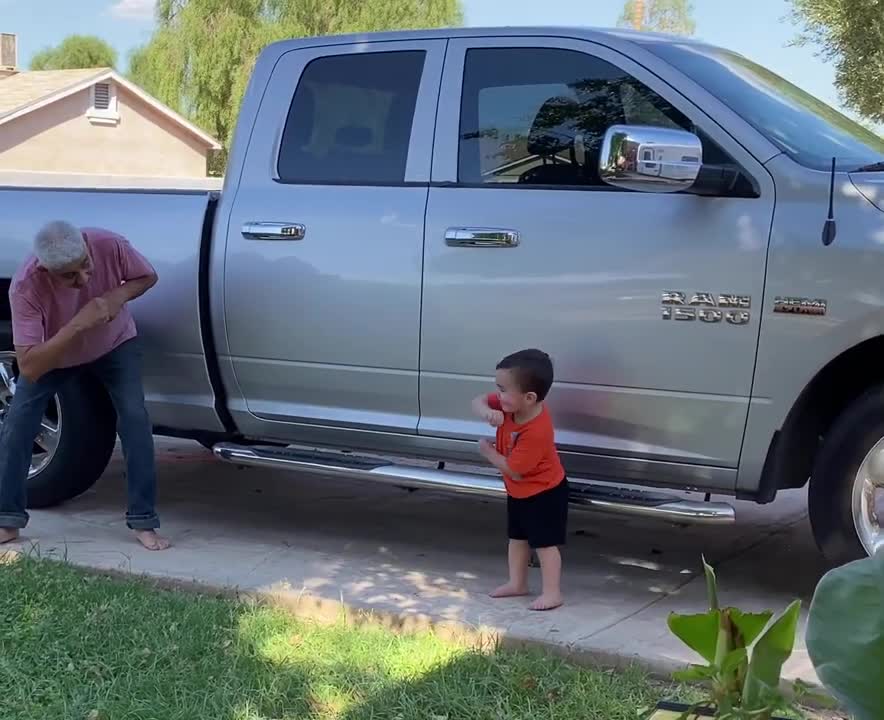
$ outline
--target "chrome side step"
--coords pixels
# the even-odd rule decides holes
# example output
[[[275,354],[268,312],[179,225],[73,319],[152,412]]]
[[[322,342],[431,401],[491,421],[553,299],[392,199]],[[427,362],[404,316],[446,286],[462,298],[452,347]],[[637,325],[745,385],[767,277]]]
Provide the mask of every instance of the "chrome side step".
[[[486,497],[505,497],[505,487],[497,476],[394,463],[381,459],[335,452],[290,447],[250,446],[222,443],[212,448],[215,456],[225,462],[247,466],[315,473],[320,475],[370,481],[409,488],[433,490]],[[570,503],[573,507],[612,514],[654,518],[681,524],[729,524],[735,521],[735,511],[731,505],[718,502],[694,501],[656,492],[591,484],[578,478],[571,481]]]

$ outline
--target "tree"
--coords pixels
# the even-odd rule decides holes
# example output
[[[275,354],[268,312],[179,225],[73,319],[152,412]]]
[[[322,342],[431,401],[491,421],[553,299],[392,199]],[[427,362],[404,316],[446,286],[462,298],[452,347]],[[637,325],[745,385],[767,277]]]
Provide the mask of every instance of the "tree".
[[[814,44],[818,49],[818,54],[834,65],[836,85],[845,104],[863,116],[877,122],[884,122],[884,0],[792,0],[793,18],[804,30],[797,40],[798,44]]]
[[[693,6],[690,0],[626,0],[622,14],[618,21],[618,26],[632,28],[643,31],[666,33],[687,36],[694,35],[696,24],[693,18]]]
[[[461,0],[158,0],[156,10],[157,28],[149,42],[131,55],[129,74],[131,79],[163,102],[182,113],[228,146],[251,70],[258,53],[268,43],[285,38],[383,30],[453,25],[462,22]]]
[[[117,59],[117,53],[107,42],[95,36],[77,35],[71,35],[66,38],[57,46],[44,49],[33,56],[30,66],[30,70],[88,69],[86,68],[114,67]]]

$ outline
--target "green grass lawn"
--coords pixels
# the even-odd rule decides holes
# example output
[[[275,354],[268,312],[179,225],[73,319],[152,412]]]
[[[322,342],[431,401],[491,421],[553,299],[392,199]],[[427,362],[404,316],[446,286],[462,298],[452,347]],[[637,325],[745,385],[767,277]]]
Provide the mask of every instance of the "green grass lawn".
[[[292,720],[296,719],[387,720],[639,720],[638,708],[649,707],[666,692],[639,673],[592,671],[539,652],[499,651],[480,653],[431,635],[398,635],[384,629],[307,623],[277,609],[186,592],[162,590],[139,580],[122,580],[91,574],[54,562],[22,558],[0,565],[0,718],[6,720]]]

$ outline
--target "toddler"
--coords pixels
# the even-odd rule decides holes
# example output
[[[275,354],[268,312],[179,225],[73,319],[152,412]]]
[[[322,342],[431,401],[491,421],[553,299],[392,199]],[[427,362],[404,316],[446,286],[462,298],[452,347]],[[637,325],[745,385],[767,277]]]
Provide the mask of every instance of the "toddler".
[[[496,429],[496,442],[481,439],[479,449],[483,457],[502,474],[507,492],[507,508],[509,581],[490,594],[496,598],[528,595],[527,577],[532,549],[536,551],[541,566],[542,593],[529,607],[533,610],[552,610],[562,605],[560,546],[565,544],[568,509],[568,483],[555,446],[552,420],[544,401],[553,383],[553,367],[549,355],[539,350],[531,349],[517,352],[504,358],[496,367],[496,393],[477,397],[473,402],[474,411]]]

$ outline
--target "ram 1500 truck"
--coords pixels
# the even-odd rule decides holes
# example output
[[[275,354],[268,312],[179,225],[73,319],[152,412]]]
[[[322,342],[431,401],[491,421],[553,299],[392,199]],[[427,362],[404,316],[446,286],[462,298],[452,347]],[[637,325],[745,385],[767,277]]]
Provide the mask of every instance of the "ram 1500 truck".
[[[575,505],[683,522],[732,521],[733,505],[709,499],[720,494],[767,504],[783,489],[809,486],[809,511],[817,541],[833,561],[845,561],[884,546],[884,148],[881,138],[736,53],[692,41],[642,34],[575,29],[525,28],[427,31],[283,41],[262,51],[245,95],[222,191],[6,187],[0,190],[0,278],[11,278],[41,224],[55,218],[121,232],[154,263],[161,283],[133,306],[144,348],[147,403],[158,434],[199,439],[223,461],[483,495],[500,495],[503,485],[477,463],[475,440],[489,432],[470,412],[470,399],[489,388],[496,361],[516,349],[539,346],[554,357],[557,380],[549,399]],[[106,398],[86,377],[51,401],[34,452],[29,487],[32,506],[52,505],[84,492],[100,476],[113,449],[115,420]],[[16,370],[9,331],[0,335],[3,408],[14,394]]]

